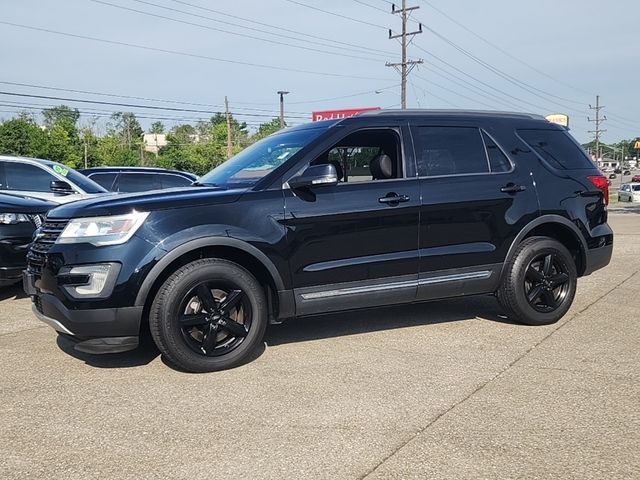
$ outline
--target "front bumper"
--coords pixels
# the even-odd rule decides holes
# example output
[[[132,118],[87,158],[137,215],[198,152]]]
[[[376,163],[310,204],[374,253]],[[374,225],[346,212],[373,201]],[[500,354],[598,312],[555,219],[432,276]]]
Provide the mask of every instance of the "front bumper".
[[[25,271],[23,277],[23,285],[27,294],[32,295],[33,301],[33,311],[37,318],[50,326],[60,333],[69,337],[76,343],[75,350],[91,353],[117,353],[135,349],[138,345],[138,341],[143,307],[110,308],[85,310],[70,310],[54,295],[38,292],[33,284],[33,278]]]
[[[16,283],[20,281],[22,272],[26,267],[26,252],[30,242],[30,238],[5,238],[0,241],[0,286],[8,285]]]

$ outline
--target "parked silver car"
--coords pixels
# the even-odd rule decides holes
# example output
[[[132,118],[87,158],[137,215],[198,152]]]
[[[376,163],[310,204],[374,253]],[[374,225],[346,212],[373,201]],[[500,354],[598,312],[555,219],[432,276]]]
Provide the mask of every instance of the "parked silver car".
[[[60,204],[91,197],[97,194],[104,194],[108,191],[93,181],[69,167],[59,163],[42,159],[14,156],[0,155],[0,193],[18,194],[43,199]]]

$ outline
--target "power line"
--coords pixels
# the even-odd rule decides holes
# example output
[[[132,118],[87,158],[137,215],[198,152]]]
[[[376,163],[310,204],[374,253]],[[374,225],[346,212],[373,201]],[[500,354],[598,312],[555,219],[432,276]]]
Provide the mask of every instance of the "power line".
[[[353,0],[354,2],[378,11],[383,13],[387,14],[391,13],[389,11],[376,6],[372,5],[361,0]]]
[[[146,11],[136,9],[119,5],[102,0],[88,0],[91,2],[108,6],[144,15],[161,19],[214,31],[274,44],[303,50],[355,59],[378,62],[379,60],[373,58],[369,58],[325,50],[288,43],[247,34],[232,31],[188,21],[170,17]],[[140,2],[140,0],[133,0],[139,2],[154,6],[159,8],[163,8],[198,17],[212,19],[198,15],[147,2]]]
[[[78,99],[31,94],[12,92],[0,91],[0,95],[4,95],[31,98],[43,99],[61,101],[93,104],[115,106],[130,108],[137,108],[155,110],[197,113],[211,114],[220,113],[207,110],[203,110],[169,107],[164,107],[152,105],[144,105],[116,102],[111,102],[94,100]],[[256,117],[273,117],[273,115],[262,114],[258,113],[233,113],[233,115],[242,115]],[[290,116],[293,118],[306,118],[308,117],[296,116]]]
[[[383,50],[376,49],[369,47],[341,41],[316,35],[306,32],[302,32],[275,25],[270,24],[231,14],[222,11],[209,8],[180,0],[169,0],[173,2],[201,10],[217,14],[223,16],[240,20],[249,23],[275,29],[277,30],[317,39],[322,41],[324,46],[328,42],[334,43],[339,45],[353,47],[362,50],[374,52],[387,55],[391,53]]]
[[[182,56],[212,61],[273,70],[304,74],[342,78],[347,78],[365,80],[387,81],[390,79],[358,75],[353,75],[328,72],[306,70],[288,67],[255,63],[209,56],[147,46],[83,35],[64,32],[38,27],[4,21],[0,21],[0,24],[20,28],[63,36],[73,38],[88,40],[101,43],[135,48],[143,50]]]
[[[491,109],[495,109],[494,105],[488,104],[476,99],[467,96],[459,92],[449,88],[441,84],[432,81],[418,75],[419,74],[414,74],[415,77],[424,81],[429,84],[434,85],[442,89],[455,95],[459,96],[475,103],[477,103]]]
[[[5,81],[0,81],[0,84],[56,91],[94,95],[99,96],[131,99],[181,105],[189,105],[205,107],[223,108],[223,105],[217,104],[211,104],[162,99],[147,97],[98,92],[85,90],[73,89],[56,87],[17,82]],[[236,107],[236,109],[241,110],[275,113],[275,110],[264,109],[244,107]],[[289,112],[296,114],[307,114],[307,112]]]
[[[582,104],[582,102],[567,99],[545,91],[520,80],[513,76],[501,70],[476,56],[470,52],[429,27],[423,27],[461,53],[480,65],[518,87],[528,92],[533,95],[543,99],[549,101],[545,96],[576,104]],[[556,101],[554,102],[566,108],[570,108],[563,105]]]
[[[294,4],[314,10],[325,14],[341,18],[352,21],[357,23],[382,29],[387,30],[387,27],[380,25],[357,19],[344,15],[334,12],[326,10],[310,5],[294,0],[284,0],[290,3]]]
[[[466,31],[490,46],[494,48],[510,58],[525,66],[539,74],[556,82],[570,88],[588,95],[592,95],[589,93],[554,77],[539,69],[523,60],[519,57],[510,53],[498,45],[472,30],[431,3],[426,0],[422,0],[423,3],[440,14]]]

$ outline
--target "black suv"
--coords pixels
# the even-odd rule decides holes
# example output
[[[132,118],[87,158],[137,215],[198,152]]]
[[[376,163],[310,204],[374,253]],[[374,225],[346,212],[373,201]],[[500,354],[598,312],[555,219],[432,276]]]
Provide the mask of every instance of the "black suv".
[[[567,312],[575,295],[577,279],[609,264],[614,236],[607,223],[608,182],[565,129],[532,114],[442,111],[384,111],[336,121],[319,122],[281,131],[253,145],[204,176],[190,189],[135,194],[81,201],[51,210],[31,249],[24,284],[39,318],[76,342],[75,349],[93,353],[125,351],[136,347],[143,323],[148,322],[153,339],[170,362],[186,370],[200,372],[229,368],[247,360],[263,339],[267,324],[298,316],[451,297],[494,293],[510,318],[536,326],[555,322]]]

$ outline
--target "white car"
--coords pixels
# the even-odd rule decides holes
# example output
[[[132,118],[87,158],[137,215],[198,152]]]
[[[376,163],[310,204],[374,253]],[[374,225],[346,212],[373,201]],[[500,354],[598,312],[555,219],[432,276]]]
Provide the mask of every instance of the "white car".
[[[109,193],[106,189],[71,168],[61,164],[47,160],[34,158],[0,155],[0,193],[18,194],[43,199],[60,204],[92,197],[98,194]]]
[[[628,183],[622,185],[619,190],[618,195],[618,202],[640,202],[640,183]]]

